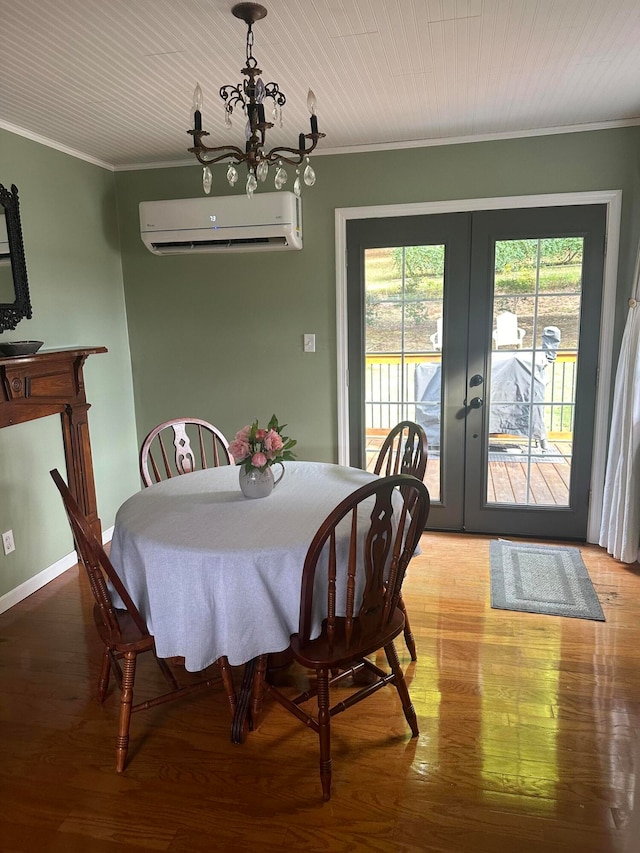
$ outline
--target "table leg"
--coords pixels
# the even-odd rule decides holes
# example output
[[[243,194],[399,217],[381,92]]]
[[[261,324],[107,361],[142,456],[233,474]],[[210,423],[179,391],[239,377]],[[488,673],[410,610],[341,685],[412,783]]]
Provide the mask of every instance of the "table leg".
[[[268,660],[272,656],[268,655],[260,655],[257,659],[254,675],[252,692],[250,709],[251,729],[253,730],[258,724],[262,707]]]
[[[231,741],[238,744],[243,742],[243,735],[245,723],[249,718],[249,724],[251,727],[250,705],[254,676],[257,660],[258,659],[254,658],[247,662],[245,666],[242,682],[238,696],[237,704],[232,723],[231,734]]]

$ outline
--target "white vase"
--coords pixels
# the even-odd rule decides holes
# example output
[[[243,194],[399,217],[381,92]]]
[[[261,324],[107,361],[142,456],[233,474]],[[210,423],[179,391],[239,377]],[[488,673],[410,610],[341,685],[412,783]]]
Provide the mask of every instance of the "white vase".
[[[244,466],[240,467],[239,476],[239,480],[240,488],[244,496],[248,498],[260,498],[269,496],[278,483],[281,481],[284,475],[284,466],[278,462],[281,468],[281,472],[278,478],[275,480],[271,466],[263,470],[252,468],[247,473]]]

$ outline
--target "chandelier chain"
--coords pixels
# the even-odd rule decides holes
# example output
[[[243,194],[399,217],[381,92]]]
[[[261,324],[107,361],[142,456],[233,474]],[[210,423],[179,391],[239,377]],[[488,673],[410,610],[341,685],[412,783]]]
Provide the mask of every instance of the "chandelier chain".
[[[251,68],[255,68],[257,64],[257,60],[253,56],[252,50],[254,42],[254,36],[252,28],[252,24],[248,24],[248,28],[246,46],[246,57],[247,67]]]

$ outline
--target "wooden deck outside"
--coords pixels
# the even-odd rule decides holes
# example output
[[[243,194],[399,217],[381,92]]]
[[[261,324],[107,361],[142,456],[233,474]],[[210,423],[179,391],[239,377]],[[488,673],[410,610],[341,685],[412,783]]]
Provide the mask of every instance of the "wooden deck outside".
[[[511,448],[517,452],[490,453],[489,462],[487,497],[488,503],[537,506],[568,506],[572,450],[573,408],[575,400],[576,351],[562,350],[548,367],[549,374],[545,389],[544,416],[548,445],[545,455],[536,454],[529,459],[522,436],[507,435],[491,436],[489,449]],[[440,364],[442,356],[438,351],[417,353],[369,353],[366,357],[366,444],[368,468],[372,470],[380,446],[391,427],[404,418],[417,420],[417,402],[406,398],[407,390],[415,387],[415,370],[422,363]],[[433,501],[438,501],[440,496],[440,458],[433,450],[429,456],[425,480]]]
[[[488,501],[492,503],[528,505],[567,506],[569,498],[569,485],[571,469],[571,441],[556,440],[548,445],[544,461],[538,461],[538,457],[533,457],[530,466],[527,454],[491,453],[489,458]],[[433,501],[438,501],[440,492],[440,457],[432,452],[428,460],[425,481]],[[373,470],[377,454],[386,436],[378,434],[367,434],[367,470]],[[529,487],[527,500],[527,477],[529,473]],[[504,459],[495,459],[501,454]]]

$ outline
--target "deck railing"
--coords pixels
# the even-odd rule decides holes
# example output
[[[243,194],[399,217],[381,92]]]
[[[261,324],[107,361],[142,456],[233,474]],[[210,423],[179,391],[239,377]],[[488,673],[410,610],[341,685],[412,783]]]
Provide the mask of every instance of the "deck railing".
[[[416,353],[412,354],[383,353],[366,356],[365,375],[365,419],[367,433],[386,432],[400,421],[406,419],[417,420],[415,392],[415,373],[417,365],[423,363],[441,363],[441,353]],[[577,352],[559,350],[554,361],[547,364],[544,403],[540,404],[543,410],[545,426],[549,437],[570,439],[573,434]]]

